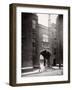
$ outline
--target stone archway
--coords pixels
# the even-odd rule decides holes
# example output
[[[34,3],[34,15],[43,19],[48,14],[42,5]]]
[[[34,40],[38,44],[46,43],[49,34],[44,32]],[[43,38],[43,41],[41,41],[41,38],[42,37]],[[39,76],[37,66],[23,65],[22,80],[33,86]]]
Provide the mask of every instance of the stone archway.
[[[46,66],[50,67],[50,62],[51,52],[47,50],[43,50],[40,52],[40,56],[41,54],[43,56],[43,60],[44,66]]]

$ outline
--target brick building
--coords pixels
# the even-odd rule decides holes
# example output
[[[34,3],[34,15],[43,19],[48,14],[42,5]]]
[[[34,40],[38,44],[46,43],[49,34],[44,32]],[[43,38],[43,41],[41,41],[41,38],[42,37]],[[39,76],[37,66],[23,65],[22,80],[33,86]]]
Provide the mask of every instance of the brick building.
[[[38,48],[39,44],[38,46],[39,42],[39,37],[38,32],[39,34],[38,25],[38,18],[35,14],[29,13],[22,13],[22,36],[21,34],[22,38],[21,36],[22,40],[21,38],[22,42],[21,40],[22,45],[21,50],[22,48],[22,66],[21,64],[22,68],[22,72],[28,71],[26,69],[27,67],[27,69],[31,68],[31,69],[35,68],[39,68],[39,46]]]
[[[56,24],[52,23],[51,23],[50,27],[47,27],[43,25],[39,24],[39,36],[40,48],[40,52],[44,51],[42,50],[46,50],[51,54],[50,61],[50,65],[53,65],[53,62],[56,57],[55,53],[56,53],[57,42],[56,33]]]

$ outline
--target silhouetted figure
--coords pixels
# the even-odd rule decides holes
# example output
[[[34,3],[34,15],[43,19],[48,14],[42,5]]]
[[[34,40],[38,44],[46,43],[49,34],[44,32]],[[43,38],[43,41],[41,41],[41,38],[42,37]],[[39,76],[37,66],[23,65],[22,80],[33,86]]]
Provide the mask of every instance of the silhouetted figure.
[[[41,53],[44,58],[44,66],[46,66],[46,59],[47,61],[47,65],[50,66],[50,58],[51,54],[47,51],[45,50],[42,52]]]

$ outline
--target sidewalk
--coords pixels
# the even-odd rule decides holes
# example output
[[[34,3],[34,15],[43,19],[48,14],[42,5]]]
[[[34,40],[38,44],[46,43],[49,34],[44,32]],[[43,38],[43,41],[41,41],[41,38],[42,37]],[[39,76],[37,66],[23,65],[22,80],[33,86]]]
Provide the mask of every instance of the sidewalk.
[[[36,70],[35,70],[28,72],[22,73],[21,77],[22,76],[30,75],[34,74],[39,73],[39,69]]]

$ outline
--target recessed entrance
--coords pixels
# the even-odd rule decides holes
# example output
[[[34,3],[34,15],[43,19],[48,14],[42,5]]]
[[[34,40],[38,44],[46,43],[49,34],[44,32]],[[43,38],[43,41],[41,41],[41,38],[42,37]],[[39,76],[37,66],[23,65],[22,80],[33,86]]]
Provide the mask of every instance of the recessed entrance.
[[[50,64],[50,61],[51,53],[46,50],[42,50],[44,51],[41,51],[40,56],[40,62],[42,62],[43,66],[48,66],[49,68]]]

